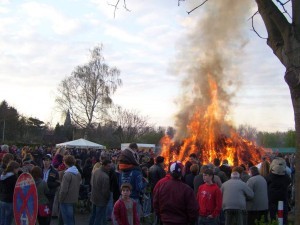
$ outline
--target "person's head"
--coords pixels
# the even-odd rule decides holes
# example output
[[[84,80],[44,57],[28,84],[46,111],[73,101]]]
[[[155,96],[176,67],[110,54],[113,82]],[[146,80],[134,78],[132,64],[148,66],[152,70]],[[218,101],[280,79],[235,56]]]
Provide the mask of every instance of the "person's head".
[[[10,172],[15,173],[13,174],[17,174],[20,168],[20,164],[15,161],[10,161],[7,166],[3,173],[4,173],[4,175]]]
[[[43,159],[43,164],[44,168],[49,168],[51,164],[52,160],[52,158],[51,154],[47,154],[45,155],[44,155],[42,159]]]
[[[130,143],[129,148],[136,151],[138,150],[138,145],[135,143]]]
[[[9,146],[5,144],[1,146],[1,152],[8,153],[9,151]]]
[[[254,176],[259,175],[259,171],[257,167],[255,166],[254,166],[249,169],[251,177],[252,176]]]
[[[122,198],[126,199],[130,197],[132,189],[132,185],[129,183],[123,183],[121,186],[120,191],[121,189],[121,192]]]
[[[175,161],[177,162],[172,163],[170,167],[170,172],[171,176],[175,179],[177,179],[181,178],[183,169],[183,166],[181,162],[179,161]]]
[[[43,175],[42,170],[39,166],[34,166],[30,172],[32,176],[35,180],[41,178],[42,178],[42,173]]]
[[[111,161],[107,159],[106,158],[103,162],[102,160],[102,169],[107,172],[109,172],[111,168]]]
[[[239,166],[237,166],[233,168],[232,171],[233,172],[239,172],[237,173],[242,174],[244,170],[243,167]]]
[[[223,159],[222,162],[223,165],[228,165],[229,164],[227,159]]]
[[[65,155],[63,159],[64,163],[68,168],[74,166],[76,161],[74,157],[75,156],[69,155]]]
[[[213,179],[214,175],[213,170],[209,169],[206,169],[203,173],[203,181],[208,184],[212,184],[213,183]]]
[[[198,162],[197,157],[198,156],[194,153],[193,153],[189,155],[189,161],[193,164],[194,164]]]
[[[231,179],[240,179],[240,173],[236,171],[235,171],[231,173]]]
[[[199,165],[197,164],[193,164],[192,166],[191,164],[190,170],[192,174],[197,175],[199,171]]]
[[[220,159],[219,158],[215,158],[213,161],[213,164],[217,167],[221,166],[220,165]]]
[[[203,174],[205,170],[209,169],[210,168],[206,165],[203,165],[202,167],[201,165],[200,174]]]
[[[160,164],[164,163],[164,157],[162,156],[157,156],[155,160],[156,164]]]
[[[7,153],[3,156],[2,163],[3,165],[7,166],[11,160],[12,161],[14,158],[14,157],[11,153]]]

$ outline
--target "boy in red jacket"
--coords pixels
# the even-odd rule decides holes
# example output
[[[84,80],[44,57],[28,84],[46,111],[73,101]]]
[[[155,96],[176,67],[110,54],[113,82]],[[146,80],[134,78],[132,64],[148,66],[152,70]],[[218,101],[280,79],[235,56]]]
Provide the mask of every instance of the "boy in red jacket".
[[[222,206],[222,194],[220,188],[216,185],[218,184],[213,183],[213,171],[210,169],[208,169],[204,171],[203,176],[204,184],[199,186],[197,197],[197,199],[199,206],[199,218],[198,225],[217,225],[218,223],[218,217],[220,213]]]
[[[115,203],[113,210],[112,221],[114,225],[140,225],[139,217],[138,215],[136,202],[132,199],[130,197],[132,187],[130,183],[123,183],[121,186],[121,196],[119,200]]]

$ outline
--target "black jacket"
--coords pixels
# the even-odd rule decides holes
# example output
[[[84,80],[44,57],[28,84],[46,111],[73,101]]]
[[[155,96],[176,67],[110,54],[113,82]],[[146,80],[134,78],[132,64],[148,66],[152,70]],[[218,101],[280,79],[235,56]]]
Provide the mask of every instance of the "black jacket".
[[[287,201],[288,197],[288,188],[291,182],[291,178],[287,175],[279,175],[271,173],[266,177],[266,178],[268,186],[268,194],[269,202],[286,201]]]
[[[163,169],[161,165],[155,164],[154,165],[150,167],[149,172],[149,183],[151,187],[152,191],[153,190],[157,182],[164,177],[165,177],[166,173],[164,169]]]
[[[47,183],[49,190],[49,194],[47,194],[47,197],[50,198],[54,198],[57,188],[60,186],[59,177],[59,176],[58,172],[51,164],[50,169],[48,176]]]
[[[16,175],[12,173],[8,173],[5,175],[1,175],[0,182],[0,201],[5,202],[9,202],[9,203],[13,202],[13,198],[14,190],[17,179],[17,175]]]

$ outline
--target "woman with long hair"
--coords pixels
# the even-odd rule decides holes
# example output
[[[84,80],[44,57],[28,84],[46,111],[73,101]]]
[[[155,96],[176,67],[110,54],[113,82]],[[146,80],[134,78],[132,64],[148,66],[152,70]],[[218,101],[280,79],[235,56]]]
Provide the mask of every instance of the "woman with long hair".
[[[265,178],[269,175],[270,171],[270,163],[266,160],[262,162],[261,165],[260,169],[259,170],[260,175],[264,177]]]
[[[20,167],[19,163],[15,162],[16,161],[11,161],[3,172],[0,177],[0,214],[1,216],[0,221],[0,225],[11,225],[13,218],[13,196],[15,185],[17,181],[18,176],[18,172]]]

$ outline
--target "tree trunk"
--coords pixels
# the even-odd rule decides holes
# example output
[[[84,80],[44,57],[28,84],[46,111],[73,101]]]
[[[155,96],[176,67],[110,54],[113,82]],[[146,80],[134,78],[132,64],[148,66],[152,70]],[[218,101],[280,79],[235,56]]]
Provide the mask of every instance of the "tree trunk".
[[[267,43],[281,62],[286,68],[286,72],[284,78],[289,87],[293,104],[295,124],[296,134],[296,156],[295,195],[295,225],[300,225],[300,192],[298,191],[300,187],[300,163],[298,162],[300,159],[300,12],[300,0],[292,0],[293,13],[292,24],[290,24],[274,3],[272,0],[256,0],[259,12],[261,15],[268,33],[268,39]]]

